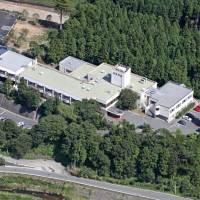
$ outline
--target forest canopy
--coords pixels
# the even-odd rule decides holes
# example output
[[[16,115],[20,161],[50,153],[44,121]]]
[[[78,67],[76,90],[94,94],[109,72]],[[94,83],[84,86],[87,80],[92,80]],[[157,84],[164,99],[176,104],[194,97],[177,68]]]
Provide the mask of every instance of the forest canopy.
[[[161,85],[170,79],[187,85],[191,87],[195,90],[195,96],[200,98],[200,1],[196,0],[109,0],[89,0],[85,3],[82,3],[77,5],[75,14],[65,23],[63,31],[54,31],[49,34],[49,45],[47,55],[47,60],[58,64],[59,60],[69,55],[97,64],[103,62],[107,62],[111,64],[121,63],[131,67],[133,72],[145,76],[156,81]]]

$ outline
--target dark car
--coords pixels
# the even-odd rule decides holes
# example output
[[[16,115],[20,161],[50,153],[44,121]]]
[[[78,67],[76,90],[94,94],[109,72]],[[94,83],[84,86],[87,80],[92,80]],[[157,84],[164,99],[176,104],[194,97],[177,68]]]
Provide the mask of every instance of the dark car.
[[[186,121],[182,120],[179,120],[178,123],[185,126],[186,125]]]
[[[188,114],[184,114],[189,117],[193,120],[195,119],[195,116],[191,113],[186,113]]]

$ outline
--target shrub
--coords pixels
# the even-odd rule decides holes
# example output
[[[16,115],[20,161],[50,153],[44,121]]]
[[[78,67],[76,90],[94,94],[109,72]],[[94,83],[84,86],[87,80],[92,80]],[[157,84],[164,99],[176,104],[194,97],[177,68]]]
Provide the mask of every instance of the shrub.
[[[5,159],[4,158],[0,158],[0,166],[4,166],[5,164]]]

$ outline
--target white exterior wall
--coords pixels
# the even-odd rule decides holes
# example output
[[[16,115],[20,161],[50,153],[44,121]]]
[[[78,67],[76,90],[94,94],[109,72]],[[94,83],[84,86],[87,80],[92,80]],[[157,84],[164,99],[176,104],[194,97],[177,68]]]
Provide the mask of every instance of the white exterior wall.
[[[129,84],[130,86],[131,80],[131,69],[129,68],[126,72],[122,74],[122,86],[123,88],[128,86]]]
[[[194,101],[193,94],[193,90],[190,94],[185,97],[175,105],[171,108],[170,107],[169,118],[168,120],[169,122],[173,120],[179,112],[180,112],[191,103]]]
[[[62,73],[66,73],[69,72],[64,65],[61,64],[63,63],[59,63],[59,71],[64,72]]]
[[[170,122],[175,119],[175,118],[179,112],[180,112],[191,103],[194,101],[193,94],[193,90],[191,93],[182,99],[180,101],[170,108],[167,108],[163,106],[157,104],[153,105],[150,106],[150,110],[153,114],[158,115],[160,115],[166,118],[168,122]],[[156,111],[156,107],[159,107],[159,111]],[[154,101],[154,100],[150,98],[150,100]]]
[[[129,84],[130,86],[131,80],[131,70],[130,68],[125,72],[120,71],[116,68],[117,69],[113,69],[111,76],[111,83],[118,86],[122,88],[127,87]]]

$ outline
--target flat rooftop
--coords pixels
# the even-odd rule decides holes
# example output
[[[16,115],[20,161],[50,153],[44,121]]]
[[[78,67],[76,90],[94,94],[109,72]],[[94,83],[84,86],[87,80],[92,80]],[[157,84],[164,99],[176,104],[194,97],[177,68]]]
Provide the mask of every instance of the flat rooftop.
[[[107,63],[103,63],[97,66],[91,64],[72,57],[68,57],[65,61],[75,62],[75,67],[73,71],[67,74],[40,64],[32,68],[28,68],[24,70],[21,74],[21,76],[30,81],[38,84],[47,88],[71,97],[77,100],[88,99],[94,99],[103,104],[108,104],[113,100],[118,97],[122,89],[121,87],[111,84],[111,78],[112,70],[116,67]],[[145,83],[140,80],[145,78],[131,73],[131,84],[129,87],[134,91],[139,94],[147,90],[157,84],[156,82],[146,79]],[[88,81],[87,75],[92,76],[92,80]]]
[[[68,74],[73,77],[81,80],[85,78],[88,74],[90,72],[95,69],[96,66],[88,63],[84,64],[75,70]]]
[[[0,69],[1,69],[8,72],[9,73],[14,74],[18,73],[18,71],[25,67],[26,67],[30,66],[33,62],[34,60],[30,58],[24,56],[15,52],[8,50],[7,51],[2,49],[3,52],[2,53],[0,56]]]
[[[128,88],[139,94],[140,94],[145,91],[157,84],[156,82],[143,77],[133,73],[131,73],[131,83],[129,87],[128,85]],[[89,73],[93,75],[98,79],[102,79],[106,80],[110,82],[111,80],[111,76],[113,68],[117,68],[115,66],[105,63],[100,64],[102,65],[97,66],[94,70]],[[145,79],[145,82],[141,80]],[[112,85],[111,82],[110,84]]]
[[[184,86],[185,85],[178,84],[174,82],[170,81],[165,84],[165,85],[158,89],[148,91],[148,93],[151,97],[153,99],[160,105],[165,107],[170,108],[177,104],[180,101],[185,97],[190,94],[193,90]]]
[[[38,84],[47,88],[63,94],[67,96],[70,96],[77,100],[88,99],[94,99],[104,104],[106,104],[112,99],[116,97],[120,94],[121,89],[120,88],[116,86],[111,84],[103,79],[96,81],[88,82],[79,80],[69,75],[64,74],[56,70],[46,67],[42,65],[38,64],[37,66],[31,68],[27,68],[21,73],[21,77],[24,77],[25,79]]]
[[[4,40],[4,39],[10,31],[15,23],[17,18],[17,15],[10,12],[4,11],[0,11],[0,40]]]
[[[74,57],[70,56],[68,56],[68,57],[59,62],[59,66],[60,65],[64,67],[70,71],[72,71],[72,72],[77,69],[83,66],[84,65],[90,65],[90,64],[84,61]]]
[[[143,76],[138,75],[133,73],[131,73],[131,85],[129,86],[129,90],[130,89],[139,94],[141,94],[141,93],[146,91],[151,88],[155,86],[157,87],[157,82],[153,81],[143,77]],[[145,81],[142,80],[146,79],[145,80]]]

